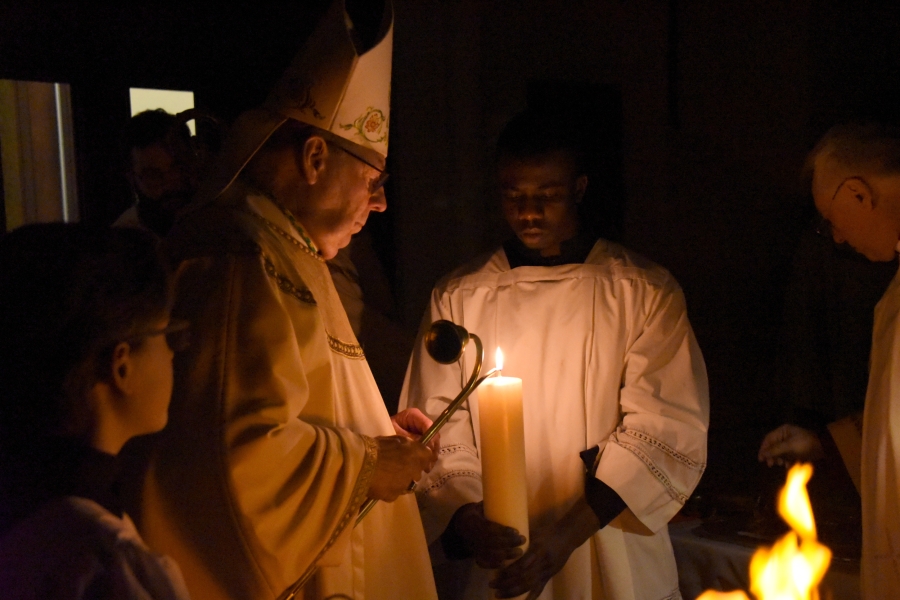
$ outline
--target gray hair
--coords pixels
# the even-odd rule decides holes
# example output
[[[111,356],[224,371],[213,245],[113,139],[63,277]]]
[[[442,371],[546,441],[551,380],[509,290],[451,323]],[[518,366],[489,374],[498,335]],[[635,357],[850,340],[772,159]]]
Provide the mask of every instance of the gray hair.
[[[851,122],[837,125],[828,130],[810,153],[806,161],[805,172],[811,175],[816,159],[826,155],[840,164],[851,169],[878,175],[889,175],[900,174],[900,127],[879,122]]]

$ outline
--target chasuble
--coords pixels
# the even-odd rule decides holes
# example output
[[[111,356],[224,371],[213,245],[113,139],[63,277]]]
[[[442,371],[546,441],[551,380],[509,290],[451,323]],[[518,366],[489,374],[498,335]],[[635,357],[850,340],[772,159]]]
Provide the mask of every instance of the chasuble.
[[[427,599],[435,597],[426,544],[414,497],[402,496],[392,503],[379,503],[358,528],[353,528],[358,509],[366,498],[377,455],[373,437],[395,433],[364,356],[347,319],[324,261],[310,246],[300,224],[265,195],[246,188],[239,180],[214,201],[196,208],[177,224],[168,241],[178,263],[175,317],[191,321],[192,346],[175,358],[175,385],[168,428],[162,433],[145,480],[140,525],[149,544],[179,562],[193,598],[273,599],[310,571],[314,573],[298,598]]]

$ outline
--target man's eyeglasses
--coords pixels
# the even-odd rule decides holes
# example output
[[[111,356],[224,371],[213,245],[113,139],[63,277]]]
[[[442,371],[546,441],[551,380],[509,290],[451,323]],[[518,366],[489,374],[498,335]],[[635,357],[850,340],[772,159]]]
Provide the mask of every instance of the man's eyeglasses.
[[[142,332],[130,337],[127,341],[133,343],[141,341],[147,338],[162,335],[166,336],[166,341],[169,347],[174,351],[181,351],[186,349],[190,344],[190,339],[189,322],[182,319],[172,319],[166,327]]]
[[[379,173],[379,177],[370,183],[369,190],[370,194],[374,194],[384,186],[389,177],[389,173],[385,170],[379,168],[358,154],[340,145],[332,144],[331,147],[336,147],[370,167]]]
[[[834,232],[834,226],[828,219],[823,216],[816,228],[816,233],[833,240]],[[829,207],[833,206],[838,195],[841,190],[847,182],[853,179],[859,180],[865,187],[870,187],[867,181],[859,176],[855,175],[843,179],[837,187],[832,197]]]

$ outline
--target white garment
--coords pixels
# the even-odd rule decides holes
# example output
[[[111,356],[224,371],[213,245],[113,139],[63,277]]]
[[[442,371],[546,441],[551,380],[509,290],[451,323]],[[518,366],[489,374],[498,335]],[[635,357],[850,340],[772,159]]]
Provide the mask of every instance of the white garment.
[[[864,408],[861,483],[861,493],[863,516],[863,549],[861,569],[862,596],[867,600],[882,600],[900,595],[900,371],[900,273],[892,281],[875,309],[869,384]]]
[[[189,596],[178,567],[170,558],[151,553],[144,544],[127,515],[120,519],[93,501],[78,497],[68,497],[50,502],[12,528],[0,541],[0,593],[5,600],[90,599],[187,600]]]
[[[669,273],[615,244],[598,240],[585,263],[548,267],[520,267],[511,270],[503,249],[458,271],[437,285],[422,327],[437,319],[449,319],[483,339],[487,369],[493,366],[494,349],[500,345],[506,357],[503,375],[523,378],[528,503],[531,533],[555,523],[584,493],[584,469],[578,452],[600,445],[595,475],[617,492],[630,508],[574,552],[563,570],[548,583],[540,598],[642,600],[679,598],[676,568],[666,525],[690,495],[705,468],[708,415],[708,387],[704,362],[689,324],[681,290]],[[419,486],[417,494],[429,542],[438,538],[459,506],[482,499],[481,470],[478,454],[478,391],[441,432],[441,461]],[[469,351],[459,365],[442,366],[428,357],[420,341],[412,358],[400,406],[418,406],[434,419],[457,393],[471,371],[473,356]],[[475,568],[468,583],[459,573],[454,578],[466,598],[488,598],[484,571]],[[455,567],[435,564],[436,579],[442,580],[442,569]],[[442,599],[456,596],[440,589]]]

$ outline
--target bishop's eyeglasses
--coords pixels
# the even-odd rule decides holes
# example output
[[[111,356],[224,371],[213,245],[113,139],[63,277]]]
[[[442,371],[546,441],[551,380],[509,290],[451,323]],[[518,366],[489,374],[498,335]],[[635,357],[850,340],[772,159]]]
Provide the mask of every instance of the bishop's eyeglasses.
[[[382,169],[374,165],[360,155],[338,144],[332,144],[332,147],[336,147],[378,172],[379,176],[369,185],[369,190],[370,194],[374,194],[384,186],[389,177],[389,173],[384,169]]]

